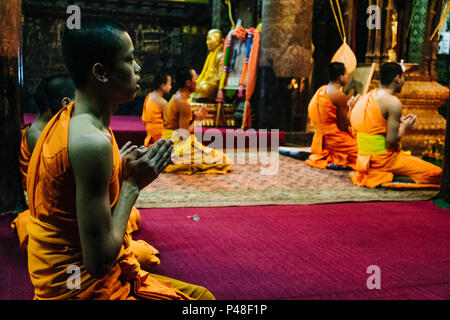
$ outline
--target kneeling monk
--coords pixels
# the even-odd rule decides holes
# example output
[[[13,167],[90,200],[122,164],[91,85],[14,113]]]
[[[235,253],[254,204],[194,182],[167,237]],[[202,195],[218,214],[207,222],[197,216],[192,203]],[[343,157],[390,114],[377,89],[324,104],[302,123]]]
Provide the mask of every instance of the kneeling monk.
[[[69,75],[60,74],[52,76],[42,79],[36,88],[33,97],[37,107],[38,112],[38,116],[32,124],[24,127],[21,132],[22,136],[19,158],[23,189],[26,190],[26,180],[28,168],[32,153],[41,134],[50,119],[62,108],[69,104],[75,97],[75,87],[72,80]],[[132,240],[131,245],[141,265],[147,269],[159,264],[159,252],[149,244],[141,240],[136,241]],[[27,251],[28,238],[27,225],[29,220],[30,212],[28,209],[18,214],[17,218],[11,223],[11,230],[17,234],[19,241],[19,246],[22,251]],[[127,232],[132,233],[138,230],[140,221],[140,212],[133,206],[127,226]],[[131,151],[135,148],[127,143],[121,150],[121,155]]]
[[[171,141],[160,140],[150,148],[135,148],[122,159],[113,134],[109,126],[112,114],[117,110],[119,104],[127,102],[134,98],[138,89],[140,66],[134,61],[134,48],[130,37],[123,26],[108,18],[89,17],[82,18],[81,29],[66,29],[62,38],[63,58],[77,89],[75,100],[52,118],[43,131],[32,154],[27,176],[27,188],[30,210],[28,256],[28,268],[37,299],[214,299],[207,289],[149,273],[142,270],[130,245],[131,239],[126,230],[130,213],[141,189],[156,179],[159,174],[170,162],[170,155],[173,149]],[[68,285],[73,270],[78,270],[79,285]]]
[[[315,129],[315,133],[313,139],[311,147],[311,155],[305,164],[318,168],[323,169],[335,167],[345,167],[355,168],[357,154],[358,152],[356,140],[351,132],[348,112],[353,106],[358,97],[347,100],[347,96],[341,91],[348,81],[348,74],[343,63],[335,62],[330,64],[328,71],[329,83],[319,88],[313,97],[308,107],[308,115]]]
[[[43,130],[50,119],[63,107],[70,103],[75,98],[75,88],[69,75],[55,75],[41,80],[34,92],[33,99],[37,107],[38,115],[34,122],[25,126],[21,131],[21,141],[19,157],[19,169],[22,175],[22,187],[26,192],[26,179],[29,164],[33,150]],[[28,240],[27,224],[29,220],[30,213],[28,209],[19,213],[16,219],[12,222],[11,227],[12,231],[17,233],[20,249],[26,252]]]
[[[400,140],[406,132],[414,127],[416,120],[416,115],[410,114],[402,117],[402,105],[400,101],[394,94],[401,92],[404,82],[402,67],[397,63],[392,62],[382,65],[380,71],[381,88],[373,90],[361,98],[354,108],[351,115],[351,123],[357,137],[359,151],[357,161],[356,172],[351,173],[351,180],[358,185],[374,188],[378,186],[389,187],[432,187],[439,188],[442,172],[441,168],[419,159],[401,152],[399,145]],[[395,175],[411,178],[416,184],[392,184]]]

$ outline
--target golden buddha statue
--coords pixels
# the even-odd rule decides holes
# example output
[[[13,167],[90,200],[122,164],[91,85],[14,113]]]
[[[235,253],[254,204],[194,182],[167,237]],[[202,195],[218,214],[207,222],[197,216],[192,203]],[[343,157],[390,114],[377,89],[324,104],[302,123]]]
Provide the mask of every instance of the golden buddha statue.
[[[191,96],[193,100],[203,99],[214,100],[216,97],[221,74],[221,62],[223,54],[223,39],[222,32],[218,29],[211,29],[208,33],[206,42],[209,52],[209,53],[201,73],[197,81],[198,82],[197,89]]]
[[[397,60],[397,56],[395,48],[397,45],[397,31],[398,27],[397,12],[394,10],[392,14],[391,25],[392,38],[391,42],[391,47],[388,52],[388,62],[396,62]]]

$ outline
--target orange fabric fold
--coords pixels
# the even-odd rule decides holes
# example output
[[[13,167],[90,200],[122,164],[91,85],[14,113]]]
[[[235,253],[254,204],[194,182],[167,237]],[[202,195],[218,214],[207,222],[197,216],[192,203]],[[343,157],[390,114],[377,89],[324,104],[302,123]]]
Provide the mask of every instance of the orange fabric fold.
[[[432,164],[401,152],[398,144],[380,154],[372,155],[358,154],[356,171],[350,174],[353,183],[357,185],[373,188],[380,186],[393,188],[439,188],[442,174],[442,169]],[[378,90],[374,89],[362,97],[360,99],[352,110],[351,119],[352,128],[356,134],[361,133],[377,135],[386,135],[387,127],[387,121],[383,116],[377,100],[377,94]],[[417,184],[399,183],[392,183],[394,175],[411,177]]]
[[[16,233],[18,237],[19,241],[19,246],[20,250],[25,251],[27,250],[28,240],[28,236],[27,225],[30,217],[30,213],[29,209],[19,213],[17,217],[12,222],[10,227],[12,232]]]
[[[337,125],[337,108],[332,102],[326,94],[327,86],[325,85],[319,88],[311,100],[308,107],[308,115],[315,129],[315,132],[311,146],[311,154],[308,160],[306,160],[306,164],[317,168],[326,169],[330,163],[342,166],[348,166],[354,169],[356,162],[356,157],[358,152],[356,139],[352,134],[340,130]]]
[[[12,223],[10,227],[11,231],[16,233],[18,237],[20,250],[25,251],[27,250],[28,239],[27,224],[29,220],[30,213],[28,209],[19,213]],[[22,186],[25,191],[26,189],[26,180],[28,168],[31,157],[31,152],[28,146],[26,139],[26,135],[31,125],[26,125],[21,131],[21,141],[19,157],[19,169],[22,176]]]
[[[141,118],[143,123],[146,127],[147,135],[143,144],[148,147],[150,145],[154,143],[162,137],[163,127],[163,116],[160,107],[153,101],[151,97],[151,92],[146,97],[144,102],[142,116]]]
[[[32,155],[28,170],[27,183],[30,217],[28,225],[29,240],[28,247],[28,269],[35,292],[35,299],[125,299],[148,298],[173,299],[191,299],[187,295],[163,282],[151,278],[147,272],[141,269],[136,256],[132,251],[131,234],[125,233],[122,247],[116,259],[116,263],[107,275],[100,279],[89,274],[84,266],[75,207],[75,182],[68,155],[68,143],[69,125],[73,107],[73,102],[52,118],[43,131]],[[120,153],[111,130],[113,153],[113,170],[109,186],[110,204],[112,208],[117,201],[119,193],[121,164]],[[71,266],[79,267],[80,289],[68,286]]]
[[[22,175],[22,185],[24,190],[26,190],[26,180],[27,172],[29,164],[31,157],[31,152],[28,146],[26,139],[26,135],[31,125],[28,125],[22,129],[21,132],[21,141],[19,159],[19,169]]]

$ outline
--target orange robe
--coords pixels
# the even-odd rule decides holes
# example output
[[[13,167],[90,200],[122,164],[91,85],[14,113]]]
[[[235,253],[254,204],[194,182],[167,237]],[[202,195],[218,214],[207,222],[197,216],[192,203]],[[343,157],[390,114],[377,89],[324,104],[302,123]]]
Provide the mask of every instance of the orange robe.
[[[163,131],[163,116],[160,107],[153,101],[151,97],[151,92],[146,97],[143,107],[142,118],[142,122],[146,127],[147,135],[143,144],[147,147],[151,145],[157,141],[162,137]]]
[[[29,219],[30,215],[29,208],[27,210],[20,212],[11,224],[11,231],[16,233],[18,237],[19,241],[19,246],[22,251],[27,251],[28,237],[27,226]],[[19,169],[22,175],[22,186],[25,191],[26,189],[26,179],[29,162],[31,158],[31,152],[27,144],[26,138],[26,134],[31,125],[28,125],[21,130],[21,141],[19,159]]]
[[[73,102],[52,118],[42,133],[33,153],[28,170],[27,185],[30,214],[30,220],[28,224],[29,239],[28,248],[28,267],[31,280],[35,290],[35,299],[134,299],[138,298],[149,299],[191,299],[187,295],[172,287],[170,282],[159,280],[142,270],[130,246],[131,238],[130,233],[125,233],[123,243],[114,265],[108,274],[100,279],[89,274],[84,264],[75,207],[75,181],[69,160],[68,147],[69,124],[73,108]],[[113,172],[110,180],[109,191],[111,208],[117,202],[120,186],[121,164],[120,153],[111,130],[113,153]],[[80,289],[72,289],[68,285],[72,265],[79,268]]]
[[[31,157],[31,152],[27,144],[26,135],[31,125],[28,125],[21,130],[21,141],[19,159],[19,169],[22,175],[22,185],[24,190],[26,191],[26,180],[28,168]],[[19,241],[19,246],[22,251],[27,251],[28,235],[26,226],[28,222],[30,213],[28,209],[19,213],[17,217],[13,221],[11,225],[11,231],[17,233]],[[139,253],[140,261],[147,266],[153,264],[159,264],[159,259],[155,255],[160,254],[157,250],[144,242],[140,242],[132,241],[133,248]],[[140,212],[133,206],[127,227],[127,233],[133,233],[139,229],[140,219]],[[143,258],[148,255],[148,260]]]
[[[342,131],[338,128],[337,121],[337,108],[326,94],[327,87],[325,84],[316,92],[309,104],[308,109],[308,115],[315,129],[315,133],[313,139],[311,147],[311,154],[308,160],[306,160],[306,164],[321,169],[326,169],[329,164],[333,164],[343,166],[348,166],[354,169],[358,150],[356,140],[354,136],[348,132]]]
[[[442,173],[442,169],[432,164],[401,152],[399,145],[397,144],[389,149],[377,154],[364,154],[360,152],[357,159],[356,172],[352,172],[350,176],[354,184],[367,187],[374,188],[378,186],[387,187],[396,187],[401,188],[408,187],[412,188],[431,187],[439,188]],[[387,121],[383,116],[376,97],[378,90],[374,89],[360,99],[353,109],[351,116],[351,122],[353,130],[358,134],[378,135],[385,136],[387,131]],[[407,176],[414,180],[417,184],[402,184],[392,183],[394,175]],[[359,150],[363,150],[362,144]]]

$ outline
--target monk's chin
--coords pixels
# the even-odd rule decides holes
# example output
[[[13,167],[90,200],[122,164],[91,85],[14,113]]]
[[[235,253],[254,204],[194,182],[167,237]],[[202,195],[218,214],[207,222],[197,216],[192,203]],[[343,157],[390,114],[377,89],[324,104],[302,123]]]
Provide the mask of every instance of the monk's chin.
[[[130,92],[128,96],[123,98],[119,104],[121,104],[129,102],[135,99],[135,98],[137,94],[137,90],[133,90],[135,91]]]

